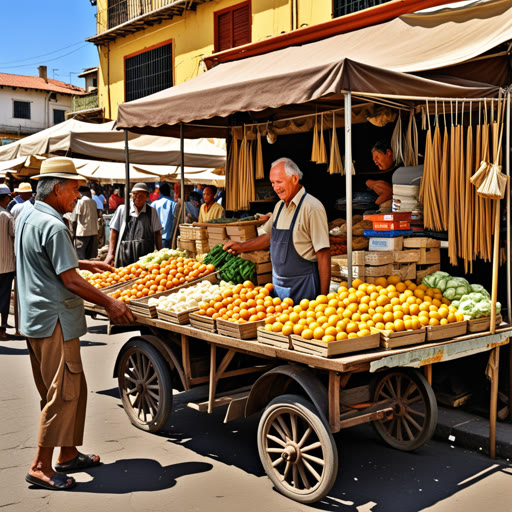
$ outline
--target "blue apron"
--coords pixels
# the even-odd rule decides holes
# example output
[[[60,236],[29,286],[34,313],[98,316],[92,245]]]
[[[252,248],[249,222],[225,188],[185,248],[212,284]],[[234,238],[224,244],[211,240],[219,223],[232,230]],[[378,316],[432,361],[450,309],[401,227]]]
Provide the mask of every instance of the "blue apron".
[[[298,213],[306,196],[305,192],[296,209],[289,229],[277,229],[278,220],[285,203],[282,203],[272,227],[271,233],[270,250],[272,266],[272,278],[275,294],[282,299],[289,296],[296,303],[305,298],[314,299],[320,292],[320,282],[317,262],[307,260],[298,254],[293,244],[293,231]]]

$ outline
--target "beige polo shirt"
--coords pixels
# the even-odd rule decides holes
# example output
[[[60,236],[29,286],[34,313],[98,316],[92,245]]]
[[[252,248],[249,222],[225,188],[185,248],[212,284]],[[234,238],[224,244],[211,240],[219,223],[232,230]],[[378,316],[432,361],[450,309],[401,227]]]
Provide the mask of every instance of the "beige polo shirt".
[[[294,246],[298,254],[305,259],[311,261],[317,261],[316,253],[322,249],[330,247],[328,224],[325,208],[319,200],[309,194],[307,194],[299,211],[293,232],[293,240]],[[306,192],[303,186],[290,202],[288,208],[282,200],[277,203],[274,209],[272,216],[259,230],[260,234],[271,234],[272,226],[282,204],[284,205],[278,220],[276,229],[289,229],[295,212],[298,205],[303,196]]]
[[[98,225],[97,206],[95,201],[87,196],[83,196],[78,200],[73,213],[73,221],[77,221],[76,236],[82,237],[83,236],[92,236],[98,234]]]

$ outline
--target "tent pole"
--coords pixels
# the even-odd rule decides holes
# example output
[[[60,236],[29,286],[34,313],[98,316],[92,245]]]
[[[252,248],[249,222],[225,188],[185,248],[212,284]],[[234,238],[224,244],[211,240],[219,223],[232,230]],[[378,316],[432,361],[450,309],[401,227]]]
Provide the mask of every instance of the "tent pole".
[[[129,220],[130,208],[129,192],[130,182],[130,168],[129,151],[128,134],[128,130],[126,129],[124,130],[125,144],[125,213],[124,211],[125,217],[125,225],[128,225]]]
[[[351,93],[350,91],[344,94],[345,104],[345,169],[346,191],[346,215],[347,237],[347,261],[348,285],[350,288],[352,281],[352,155],[351,112],[352,108]]]
[[[184,138],[184,126],[182,121],[180,124],[180,148],[181,164],[180,187],[181,208],[180,223],[184,224],[185,218],[185,192],[184,188],[185,184],[185,175],[184,171],[185,161]]]
[[[506,197],[506,224],[507,228],[506,235],[506,260],[507,282],[507,311],[508,323],[512,325],[512,295],[511,246],[511,209],[510,186],[509,182]],[[511,121],[510,117],[511,111],[511,93],[509,88],[507,95],[507,114],[506,119],[505,170],[507,176],[510,176],[510,125]]]

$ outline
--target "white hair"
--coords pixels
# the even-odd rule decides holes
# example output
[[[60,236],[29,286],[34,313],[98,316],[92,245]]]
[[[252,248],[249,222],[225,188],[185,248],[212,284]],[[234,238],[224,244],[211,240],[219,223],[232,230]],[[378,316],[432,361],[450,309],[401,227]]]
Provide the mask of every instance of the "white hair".
[[[57,184],[61,184],[67,181],[67,178],[61,178],[49,177],[47,178],[42,178],[38,181],[36,193],[37,199],[43,201],[53,192],[54,188]]]
[[[303,175],[302,171],[299,168],[296,163],[289,158],[285,157],[282,157],[272,163],[271,168],[272,168],[281,163],[283,163],[285,172],[288,176],[298,175],[300,181],[302,179]]]

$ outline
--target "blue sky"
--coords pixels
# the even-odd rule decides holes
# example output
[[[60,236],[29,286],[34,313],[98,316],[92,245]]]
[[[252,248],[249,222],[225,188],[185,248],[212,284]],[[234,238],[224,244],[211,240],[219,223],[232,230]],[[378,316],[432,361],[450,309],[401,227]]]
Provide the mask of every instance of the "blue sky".
[[[90,0],[15,0],[11,2],[2,1],[2,27],[0,31],[0,46],[3,50],[0,54],[0,72],[33,76],[38,76],[37,66],[46,65],[48,69],[48,77],[83,87],[84,79],[76,76],[86,68],[98,65],[98,54],[95,44],[85,42],[86,38],[95,34],[95,19],[96,7],[91,6]]]

